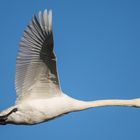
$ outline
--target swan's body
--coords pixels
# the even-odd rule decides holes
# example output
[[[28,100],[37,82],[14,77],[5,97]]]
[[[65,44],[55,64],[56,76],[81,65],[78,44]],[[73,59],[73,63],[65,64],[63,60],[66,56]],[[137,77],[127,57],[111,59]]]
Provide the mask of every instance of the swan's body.
[[[140,107],[140,99],[124,100],[108,100],[86,101],[80,101],[70,97],[63,93],[61,89],[57,73],[56,59],[55,55],[53,51],[53,45],[52,22],[52,15],[51,11],[47,12],[46,9],[43,14],[40,11],[38,18],[35,15],[32,20],[32,21],[28,27],[24,32],[24,34],[20,44],[20,48],[19,53],[17,58],[16,69],[16,85],[17,99],[15,105],[5,110],[0,113],[0,124],[35,124],[50,120],[67,113],[72,112],[78,111],[90,108],[104,106],[127,106]]]

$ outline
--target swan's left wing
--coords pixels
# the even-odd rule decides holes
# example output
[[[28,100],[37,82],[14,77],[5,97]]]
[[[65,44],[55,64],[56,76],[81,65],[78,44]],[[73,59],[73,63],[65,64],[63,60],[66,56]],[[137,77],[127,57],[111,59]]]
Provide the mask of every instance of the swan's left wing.
[[[24,33],[23,37],[20,44],[20,48],[17,59],[16,64],[16,79],[15,83],[16,85],[17,99],[18,101],[26,98],[48,98],[54,96],[60,95],[61,94],[61,90],[59,84],[58,73],[57,75],[56,58],[53,49],[53,43],[52,22],[52,13],[51,11],[47,12],[45,9],[44,13],[40,12],[38,18],[34,16],[31,22],[28,26]]]

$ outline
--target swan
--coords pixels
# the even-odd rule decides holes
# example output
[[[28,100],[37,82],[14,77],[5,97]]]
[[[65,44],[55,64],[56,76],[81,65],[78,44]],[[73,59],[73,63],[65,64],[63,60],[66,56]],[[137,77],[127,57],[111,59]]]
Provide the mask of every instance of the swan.
[[[3,125],[10,124],[21,125],[19,124],[26,125],[31,125],[40,123],[48,121],[68,113],[87,109],[96,107],[109,106],[121,106],[140,107],[140,98],[125,100],[114,99],[112,100],[106,99],[108,100],[84,101],[78,100],[71,97],[62,92],[58,76],[57,69],[56,58],[53,47],[54,47],[53,41],[52,22],[52,11],[43,10],[43,12],[39,11],[38,16],[34,15],[30,23],[27,27],[23,34],[20,44],[18,55],[16,61],[16,74],[15,79],[16,97],[16,101],[14,105],[0,112],[0,124]]]

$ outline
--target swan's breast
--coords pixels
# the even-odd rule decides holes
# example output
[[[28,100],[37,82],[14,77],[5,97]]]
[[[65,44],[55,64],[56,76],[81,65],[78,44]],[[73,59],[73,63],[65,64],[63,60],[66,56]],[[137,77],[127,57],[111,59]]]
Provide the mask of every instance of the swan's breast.
[[[56,117],[72,111],[73,111],[73,104],[74,100],[72,100],[72,98],[60,96],[59,97],[55,97],[46,99],[36,99],[28,101],[25,101],[21,103],[18,105],[19,111],[18,111],[12,115],[14,115],[16,116],[12,116],[15,117],[16,117],[17,121],[18,121],[21,123],[22,120],[25,123],[30,124],[39,123],[45,121],[50,120]]]

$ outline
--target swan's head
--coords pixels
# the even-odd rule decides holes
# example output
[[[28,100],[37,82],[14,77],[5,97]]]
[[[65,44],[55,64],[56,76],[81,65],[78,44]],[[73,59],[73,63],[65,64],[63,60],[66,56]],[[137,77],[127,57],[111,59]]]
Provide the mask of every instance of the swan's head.
[[[132,100],[134,105],[134,107],[136,107],[140,108],[140,98],[137,98]]]

